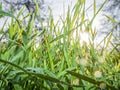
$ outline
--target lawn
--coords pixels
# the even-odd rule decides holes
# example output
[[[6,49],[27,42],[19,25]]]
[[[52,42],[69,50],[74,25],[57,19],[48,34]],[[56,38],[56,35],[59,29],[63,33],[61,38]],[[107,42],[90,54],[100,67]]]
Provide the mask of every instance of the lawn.
[[[12,19],[9,25],[7,30],[4,30],[6,23],[4,25],[0,30],[1,37],[0,38],[0,90],[120,90],[120,50],[119,45],[120,47],[120,42],[118,37],[113,36],[113,32],[115,28],[118,24],[114,19],[106,15],[105,15],[108,20],[114,24],[113,28],[98,44],[95,41],[97,33],[95,29],[91,27],[95,18],[104,6],[107,0],[105,0],[101,6],[97,10],[95,0],[93,6],[94,11],[94,15],[92,19],[85,18],[86,9],[85,8],[85,0],[78,0],[73,9],[72,10],[68,8],[67,16],[65,20],[61,18],[60,20],[62,24],[59,27],[59,22],[54,24],[54,19],[52,16],[52,10],[51,12],[50,17],[47,23],[47,27],[43,25],[43,22],[41,18],[40,13],[37,2],[35,2],[36,6],[36,10],[33,14],[31,20],[31,12],[21,19],[20,17],[24,9],[24,7],[21,8],[18,15],[14,16],[14,13],[9,13],[2,10],[2,7],[0,10],[0,18],[7,17]],[[36,15],[39,15],[42,30],[38,31],[34,26]],[[89,36],[89,42],[86,42],[82,39],[84,34]],[[27,25],[24,25],[23,22],[26,18],[30,18]],[[118,44],[113,44],[112,39],[113,37],[117,42],[118,40]],[[2,42],[4,36],[7,41]]]

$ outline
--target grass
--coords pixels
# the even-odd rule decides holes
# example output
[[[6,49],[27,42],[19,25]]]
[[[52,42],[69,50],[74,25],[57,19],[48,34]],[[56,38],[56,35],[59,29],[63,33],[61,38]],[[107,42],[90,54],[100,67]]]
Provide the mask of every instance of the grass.
[[[105,15],[108,19],[110,21],[115,25],[108,35],[100,42],[96,44],[95,40],[97,32],[92,28],[92,24],[95,18],[102,8],[106,2],[106,0],[97,11],[96,7],[96,3],[94,0],[94,17],[90,20],[85,18],[85,0],[78,0],[73,9],[69,9],[65,20],[61,19],[62,25],[60,28],[59,23],[53,23],[54,19],[52,16],[52,11],[50,18],[48,22],[48,27],[44,27],[40,14],[37,3],[36,4],[36,10],[32,17],[29,21],[27,25],[22,24],[25,18],[30,18],[30,13],[21,19],[19,18],[24,9],[25,8],[21,8],[21,9],[17,16],[15,16],[0,9],[1,18],[4,16],[8,16],[12,19],[6,32],[4,32],[4,25],[0,32],[3,36],[0,38],[0,42],[2,42],[3,37],[6,37],[7,41],[8,42],[0,43],[0,89],[3,90],[120,90],[120,58],[119,45],[120,45],[118,37],[114,37],[118,42],[117,46],[111,42],[113,33],[113,31],[118,24],[115,20],[106,15]],[[36,16],[36,14],[40,16],[40,22],[42,25],[43,31],[37,31],[34,27],[34,23]],[[89,34],[89,44],[81,39],[80,32]],[[104,46],[100,44],[105,43]],[[36,41],[36,38],[40,39]]]

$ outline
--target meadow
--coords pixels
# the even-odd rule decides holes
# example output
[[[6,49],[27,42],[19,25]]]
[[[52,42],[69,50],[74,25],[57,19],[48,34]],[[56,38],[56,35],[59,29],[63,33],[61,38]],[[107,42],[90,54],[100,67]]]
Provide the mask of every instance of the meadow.
[[[85,0],[78,0],[74,7],[72,11],[68,8],[67,16],[64,21],[62,18],[60,20],[62,24],[59,27],[59,22],[54,23],[54,19],[52,16],[52,10],[50,16],[50,17],[47,23],[47,27],[43,25],[43,22],[41,18],[40,13],[37,2],[35,0],[36,9],[31,18],[31,13],[28,13],[25,17],[21,18],[20,17],[24,9],[24,7],[21,8],[18,14],[14,17],[14,12],[9,13],[3,10],[2,9],[2,3],[0,9],[0,18],[7,17],[12,19],[8,26],[8,30],[4,30],[7,20],[4,24],[2,28],[0,28],[0,34],[2,35],[0,38],[0,90],[119,90],[120,88],[120,42],[118,37],[112,35],[115,28],[118,24],[114,19],[106,15],[105,16],[109,21],[113,23],[113,27],[107,35],[98,43],[95,42],[96,37],[97,33],[95,29],[91,26],[95,18],[104,6],[107,0],[105,0],[101,6],[96,10],[96,0],[93,5],[94,12],[94,16],[90,19],[86,19],[85,16],[86,11],[85,6]],[[41,31],[37,30],[34,26],[36,15],[39,15],[41,25],[42,29]],[[84,42],[82,39],[83,37],[79,34],[80,32],[89,34],[89,43]],[[29,18],[27,25],[24,25],[23,22],[27,18]],[[111,39],[114,38],[119,44],[114,44]],[[5,36],[6,40],[5,42],[1,42]]]

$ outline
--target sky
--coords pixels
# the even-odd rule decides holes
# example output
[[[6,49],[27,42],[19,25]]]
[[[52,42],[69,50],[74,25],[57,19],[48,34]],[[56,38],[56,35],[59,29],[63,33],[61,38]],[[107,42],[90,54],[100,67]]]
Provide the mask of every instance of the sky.
[[[65,18],[67,14],[66,15],[68,8],[68,6],[72,9],[75,4],[77,1],[78,0],[44,0],[44,7],[50,6],[49,7],[51,8],[54,20],[54,22],[56,22],[60,19],[60,15],[62,18]],[[102,30],[100,29],[104,26],[101,25],[101,20],[105,19],[104,18],[103,16],[104,12],[102,10],[97,16],[94,21],[93,24],[93,28],[96,28],[98,30]],[[93,5],[94,0],[86,0],[86,8],[90,7],[87,12],[87,16],[90,20],[93,16],[93,6],[90,5]],[[96,0],[96,4],[97,8],[97,10],[100,6],[104,1],[105,0]],[[2,22],[6,20],[2,19],[0,21],[0,29],[2,27],[4,23]],[[97,41],[100,40],[101,40],[102,37],[105,37],[103,36],[102,36],[103,35],[105,34],[103,34],[102,33],[101,37],[101,38],[98,38]],[[42,12],[45,14],[48,14],[48,11],[46,10]],[[88,41],[87,38],[84,40]],[[83,35],[87,35],[85,34],[80,34]],[[85,37],[87,36],[83,36],[81,37]],[[104,6],[103,10],[105,8]],[[87,37],[89,38],[88,35]]]

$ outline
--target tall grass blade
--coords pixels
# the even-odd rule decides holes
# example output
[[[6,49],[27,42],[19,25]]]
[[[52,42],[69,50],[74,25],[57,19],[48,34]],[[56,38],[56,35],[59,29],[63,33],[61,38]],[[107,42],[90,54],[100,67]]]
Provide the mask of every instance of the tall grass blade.
[[[84,80],[88,82],[99,86],[101,83],[101,82],[88,77],[84,75],[82,75],[78,73],[76,73],[72,71],[67,71],[68,73],[80,79]],[[107,85],[108,88],[114,90],[118,90],[116,88],[111,86]]]
[[[104,6],[106,4],[107,0],[105,0],[98,10],[96,12],[93,17],[89,23],[87,27],[88,30],[89,26],[91,26],[91,25],[93,22],[95,18]],[[94,6],[94,8],[95,8],[95,7]]]

